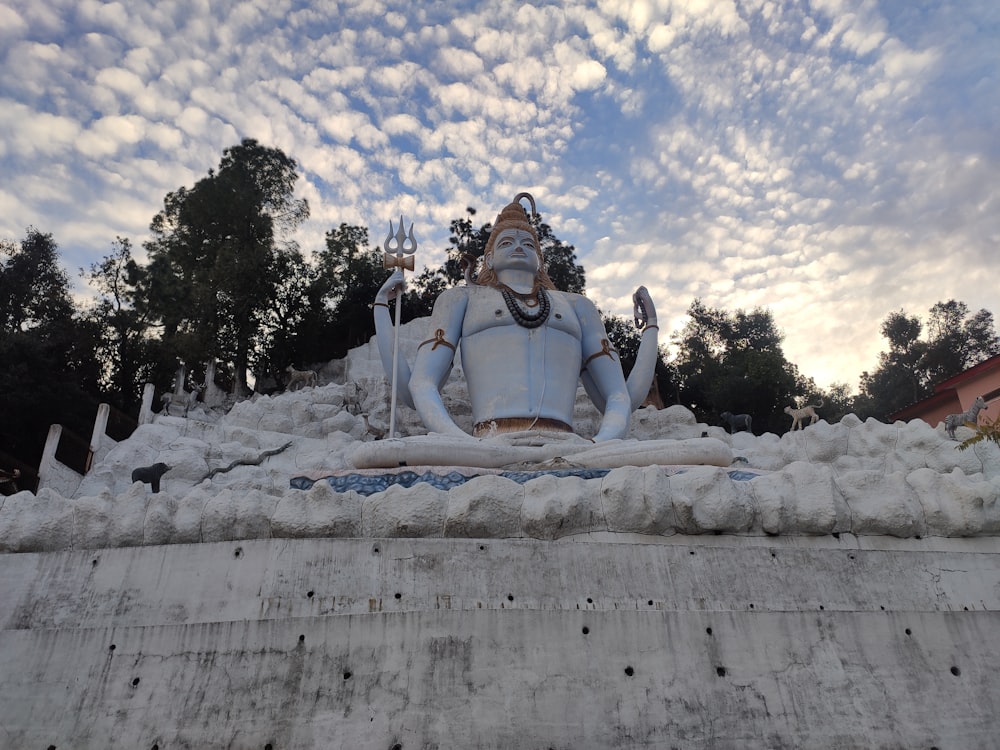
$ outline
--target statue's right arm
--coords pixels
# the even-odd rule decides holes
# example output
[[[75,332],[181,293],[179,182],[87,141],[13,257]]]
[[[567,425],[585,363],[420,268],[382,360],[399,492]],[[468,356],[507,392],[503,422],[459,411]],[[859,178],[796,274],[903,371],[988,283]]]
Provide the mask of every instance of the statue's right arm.
[[[416,409],[428,431],[472,439],[470,435],[462,430],[453,420],[444,405],[440,392],[440,387],[452,364],[461,336],[465,316],[469,301],[468,287],[454,287],[443,292],[436,301],[428,330],[428,339],[419,347],[410,380],[410,392]]]
[[[389,311],[388,302],[392,299],[398,299],[405,285],[402,269],[396,269],[378,291],[373,306],[373,314],[376,333],[376,340],[380,357],[386,376],[392,384],[393,378],[392,368],[393,360],[394,338],[396,333],[393,329],[393,322]],[[397,363],[398,382],[396,386],[397,397],[410,408],[414,406],[409,388],[409,383],[411,375],[410,368],[404,357],[400,353]]]

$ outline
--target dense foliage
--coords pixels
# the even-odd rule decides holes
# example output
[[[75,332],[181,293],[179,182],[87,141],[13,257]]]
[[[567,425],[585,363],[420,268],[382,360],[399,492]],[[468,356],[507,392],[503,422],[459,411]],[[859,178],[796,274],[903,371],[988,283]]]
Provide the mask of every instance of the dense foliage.
[[[997,337],[992,314],[983,308],[971,316],[965,303],[950,300],[935,304],[929,312],[926,338],[920,339],[923,327],[920,319],[901,310],[890,314],[882,323],[881,333],[889,341],[889,351],[879,354],[879,366],[870,373],[866,371],[861,374],[860,393],[854,405],[860,416],[886,420],[892,414],[932,394],[935,385],[987,359],[1000,353],[1000,341]]]
[[[21,242],[0,241],[0,374],[0,467],[37,465],[49,426],[55,423],[88,438],[99,401],[135,416],[145,383],[153,383],[158,394],[171,389],[178,362],[186,363],[192,388],[210,359],[217,363],[217,385],[233,393],[246,392],[252,379],[260,391],[283,387],[287,367],[315,367],[343,355],[375,334],[370,304],[387,275],[380,250],[370,245],[368,229],[343,223],[327,231],[323,248],[312,248],[308,259],[290,238],[309,211],[306,201],[294,198],[298,164],[280,151],[248,139],[224,151],[220,165],[189,188],[181,187],[165,196],[163,209],[152,220],[146,263],[136,262],[130,239],[115,238],[108,256],[80,273],[96,294],[90,305],[74,304],[53,237],[30,227]],[[951,300],[932,306],[927,324],[901,310],[889,315],[880,328],[889,345],[873,371],[862,374],[859,395],[852,397],[846,383],[822,391],[785,358],[772,314],[764,309],[725,311],[696,300],[691,303],[685,328],[659,339],[673,344],[673,361],[660,349],[655,381],[664,405],[685,404],[705,423],[720,425],[722,411],[751,414],[755,433],[787,431],[790,422],[783,408],[822,401],[821,417],[833,423],[849,412],[881,419],[932,392],[934,384],[1000,352],[992,314],[983,309],[972,315],[964,303]],[[475,223],[476,209],[468,208],[465,216],[453,219],[446,263],[408,275],[402,321],[429,314],[440,291],[464,282],[463,258],[479,265],[492,227]],[[587,282],[573,246],[561,241],[539,215],[535,221],[549,276],[560,290],[583,293]],[[635,361],[641,335],[629,318],[605,317],[606,328],[628,375]]]

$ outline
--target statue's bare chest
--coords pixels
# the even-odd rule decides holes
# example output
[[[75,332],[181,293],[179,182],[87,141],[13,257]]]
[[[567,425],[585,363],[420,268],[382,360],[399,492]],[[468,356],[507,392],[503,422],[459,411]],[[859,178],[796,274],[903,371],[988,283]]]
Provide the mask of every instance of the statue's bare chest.
[[[488,330],[509,326],[518,328],[525,332],[543,327],[565,333],[578,341],[581,336],[581,328],[577,317],[569,300],[559,292],[548,292],[548,315],[540,325],[532,325],[535,318],[543,312],[541,304],[532,306],[515,299],[510,304],[498,290],[487,287],[474,288],[470,289],[469,301],[463,324],[462,337],[466,339]]]

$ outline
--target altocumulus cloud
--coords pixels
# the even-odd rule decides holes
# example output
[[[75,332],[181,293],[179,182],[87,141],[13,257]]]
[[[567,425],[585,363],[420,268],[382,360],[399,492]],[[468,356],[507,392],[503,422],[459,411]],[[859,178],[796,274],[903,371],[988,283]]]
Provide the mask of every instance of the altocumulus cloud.
[[[855,387],[861,370],[875,367],[881,319],[899,308],[922,316],[933,303],[955,297],[975,309],[995,304],[987,266],[1000,238],[995,125],[1000,119],[1000,7],[992,0],[945,0],[927,7],[848,0],[671,2],[667,0],[521,3],[508,0],[425,4],[396,0],[351,0],[292,4],[66,0],[10,0],[0,8],[0,52],[5,71],[0,96],[0,233],[18,239],[28,224],[55,235],[71,271],[100,259],[119,235],[140,245],[167,192],[192,184],[217,164],[223,149],[248,136],[282,149],[301,166],[300,188],[314,214],[297,239],[307,253],[322,247],[324,231],[342,222],[366,225],[379,237],[388,219],[406,212],[421,234],[421,262],[433,266],[443,261],[449,221],[475,206],[485,222],[518,191],[530,190],[559,237],[573,244],[588,273],[588,292],[604,311],[626,315],[635,286],[646,283],[658,305],[663,331],[680,328],[692,299],[727,309],[767,306],[784,332],[786,356],[823,386],[839,380]]]

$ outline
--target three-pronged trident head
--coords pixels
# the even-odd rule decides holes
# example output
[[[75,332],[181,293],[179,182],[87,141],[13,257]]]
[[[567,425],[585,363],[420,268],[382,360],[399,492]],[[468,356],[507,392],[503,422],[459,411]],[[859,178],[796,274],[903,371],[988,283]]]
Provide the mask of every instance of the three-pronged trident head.
[[[414,237],[412,221],[408,235],[404,230],[404,220],[401,214],[399,229],[395,229],[392,220],[390,220],[390,229],[383,246],[385,252],[384,259],[384,269],[397,268],[414,271],[414,257],[417,247],[417,243]]]

